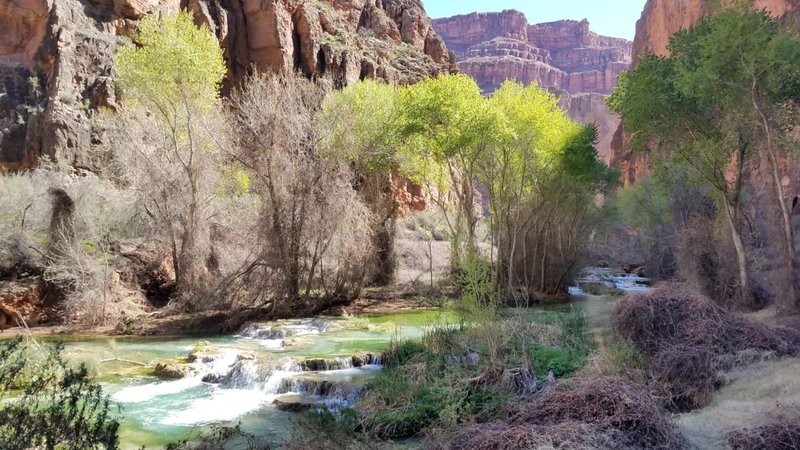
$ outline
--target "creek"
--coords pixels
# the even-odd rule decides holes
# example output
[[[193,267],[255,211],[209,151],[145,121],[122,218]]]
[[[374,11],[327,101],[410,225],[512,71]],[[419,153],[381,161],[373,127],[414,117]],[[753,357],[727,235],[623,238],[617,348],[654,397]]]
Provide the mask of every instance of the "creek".
[[[192,439],[212,425],[240,425],[242,431],[272,442],[282,442],[290,439],[299,411],[324,404],[333,408],[353,404],[363,392],[368,381],[381,367],[381,356],[393,339],[420,338],[428,327],[458,323],[458,316],[447,311],[421,310],[416,312],[343,318],[331,317],[252,324],[234,335],[199,338],[73,338],[66,344],[65,355],[71,360],[87,363],[97,376],[107,394],[121,406],[123,419],[120,432],[122,448],[160,448],[169,443],[184,439]],[[601,347],[609,332],[608,322],[616,298],[603,296],[573,295],[567,303],[534,306],[531,311],[580,309],[586,317],[586,333]],[[155,377],[152,370],[155,363],[165,361],[188,367],[188,375],[182,379],[166,380]],[[202,342],[196,361],[187,363],[187,355]],[[245,448],[243,443],[231,441],[230,449]]]

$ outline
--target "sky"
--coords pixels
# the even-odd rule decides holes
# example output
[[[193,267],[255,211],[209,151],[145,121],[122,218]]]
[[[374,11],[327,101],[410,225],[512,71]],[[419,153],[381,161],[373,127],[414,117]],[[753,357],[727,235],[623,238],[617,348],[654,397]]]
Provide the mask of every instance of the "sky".
[[[567,19],[581,20],[585,18],[589,20],[591,30],[602,35],[626,38],[632,40],[635,33],[635,25],[641,14],[647,0],[422,0],[429,17],[437,18],[474,12],[498,12],[505,9],[516,9],[524,12],[530,24]]]

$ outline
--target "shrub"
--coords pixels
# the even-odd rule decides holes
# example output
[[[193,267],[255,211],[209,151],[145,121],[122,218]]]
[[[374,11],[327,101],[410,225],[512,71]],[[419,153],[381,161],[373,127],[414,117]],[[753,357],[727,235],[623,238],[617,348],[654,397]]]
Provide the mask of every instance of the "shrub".
[[[459,431],[450,442],[449,449],[494,449],[538,448],[548,445],[558,448],[637,448],[670,449],[682,448],[686,445],[680,435],[668,421],[661,416],[659,409],[644,388],[614,376],[592,379],[582,379],[573,384],[563,384],[551,392],[523,407],[505,422],[498,422],[470,427]]]
[[[364,284],[367,261],[371,254],[371,213],[354,189],[349,168],[341,162],[321,157],[319,145],[322,131],[315,120],[324,95],[323,89],[311,81],[297,77],[257,74],[246,80],[244,88],[233,95],[231,102],[234,122],[240,138],[237,158],[248,171],[251,181],[250,189],[260,205],[258,222],[250,235],[253,251],[243,263],[235,285],[249,292],[254,302],[271,303],[275,310],[284,310],[299,300],[351,298],[357,295]]]
[[[62,345],[40,347],[35,341],[16,340],[0,341],[0,448],[11,450],[34,448],[118,449],[118,420],[113,414],[113,407],[99,385],[90,378],[86,366],[70,367],[61,357]]]
[[[765,424],[759,426],[737,430],[731,433],[728,438],[728,443],[733,450],[787,450],[800,448],[800,418],[796,417],[779,416],[770,420]]]
[[[612,314],[612,325],[618,336],[633,343],[642,353],[650,358],[650,377],[654,390],[665,406],[672,411],[687,411],[705,406],[709,403],[716,380],[717,371],[737,362],[742,354],[754,352],[758,354],[785,355],[795,354],[800,348],[797,330],[775,329],[738,317],[714,303],[709,299],[680,284],[663,284],[646,294],[631,295],[619,301]]]

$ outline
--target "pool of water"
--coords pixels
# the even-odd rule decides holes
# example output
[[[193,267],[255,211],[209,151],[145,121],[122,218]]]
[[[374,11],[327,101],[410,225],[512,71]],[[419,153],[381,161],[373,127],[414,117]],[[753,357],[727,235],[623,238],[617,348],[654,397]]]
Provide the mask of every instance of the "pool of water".
[[[420,337],[428,327],[459,322],[456,314],[433,310],[408,313],[366,316],[352,319],[326,318],[256,324],[236,335],[218,336],[205,339],[121,338],[74,340],[66,344],[65,353],[70,360],[86,363],[101,382],[106,393],[121,406],[123,417],[120,433],[122,448],[160,448],[170,442],[196,437],[199,432],[211,425],[240,425],[242,430],[273,442],[281,442],[291,438],[293,422],[304,405],[327,403],[335,406],[355,401],[370,377],[381,368],[379,356],[394,339]],[[587,333],[600,346],[608,333],[608,320],[616,299],[605,297],[574,297],[566,304],[538,306],[527,311],[581,310],[587,319]],[[209,357],[189,364],[190,372],[184,379],[164,380],[152,375],[155,362],[168,361],[185,364],[187,355],[200,341],[206,341]],[[229,448],[245,448],[233,441]]]

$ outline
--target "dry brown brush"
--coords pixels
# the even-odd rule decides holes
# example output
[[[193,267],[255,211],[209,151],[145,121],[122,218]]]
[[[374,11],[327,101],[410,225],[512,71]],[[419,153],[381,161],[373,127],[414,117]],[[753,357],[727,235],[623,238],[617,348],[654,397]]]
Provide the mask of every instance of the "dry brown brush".
[[[728,438],[728,444],[734,450],[790,450],[800,448],[800,416],[790,417],[784,416],[780,416],[760,426],[738,430],[731,433]]]
[[[248,177],[250,194],[257,198],[257,220],[249,236],[251,252],[229,286],[245,293],[248,303],[256,305],[271,305],[274,314],[297,307],[297,302],[317,302],[321,300],[349,299],[357,296],[364,283],[366,262],[371,252],[370,213],[352,186],[352,174],[343,163],[322,157],[319,150],[321,132],[314,119],[325,93],[323,88],[306,79],[261,74],[252,76],[230,101],[233,119],[239,139],[237,153],[229,155]]]
[[[660,285],[650,293],[631,295],[624,298],[617,304],[612,317],[612,325],[620,337],[633,343],[650,361],[650,377],[652,389],[667,408],[673,411],[687,411],[707,405],[715,385],[718,371],[741,363],[755,356],[783,356],[797,353],[799,332],[795,330],[768,327],[737,316],[682,284],[668,283]]]
[[[658,405],[653,401],[644,387],[618,377],[582,378],[563,384],[533,402],[522,407],[506,421],[474,426],[459,431],[450,442],[449,448],[454,450],[469,449],[487,450],[547,448],[567,449],[580,448],[629,448],[672,449],[684,447],[684,442],[675,429],[661,415]]]

